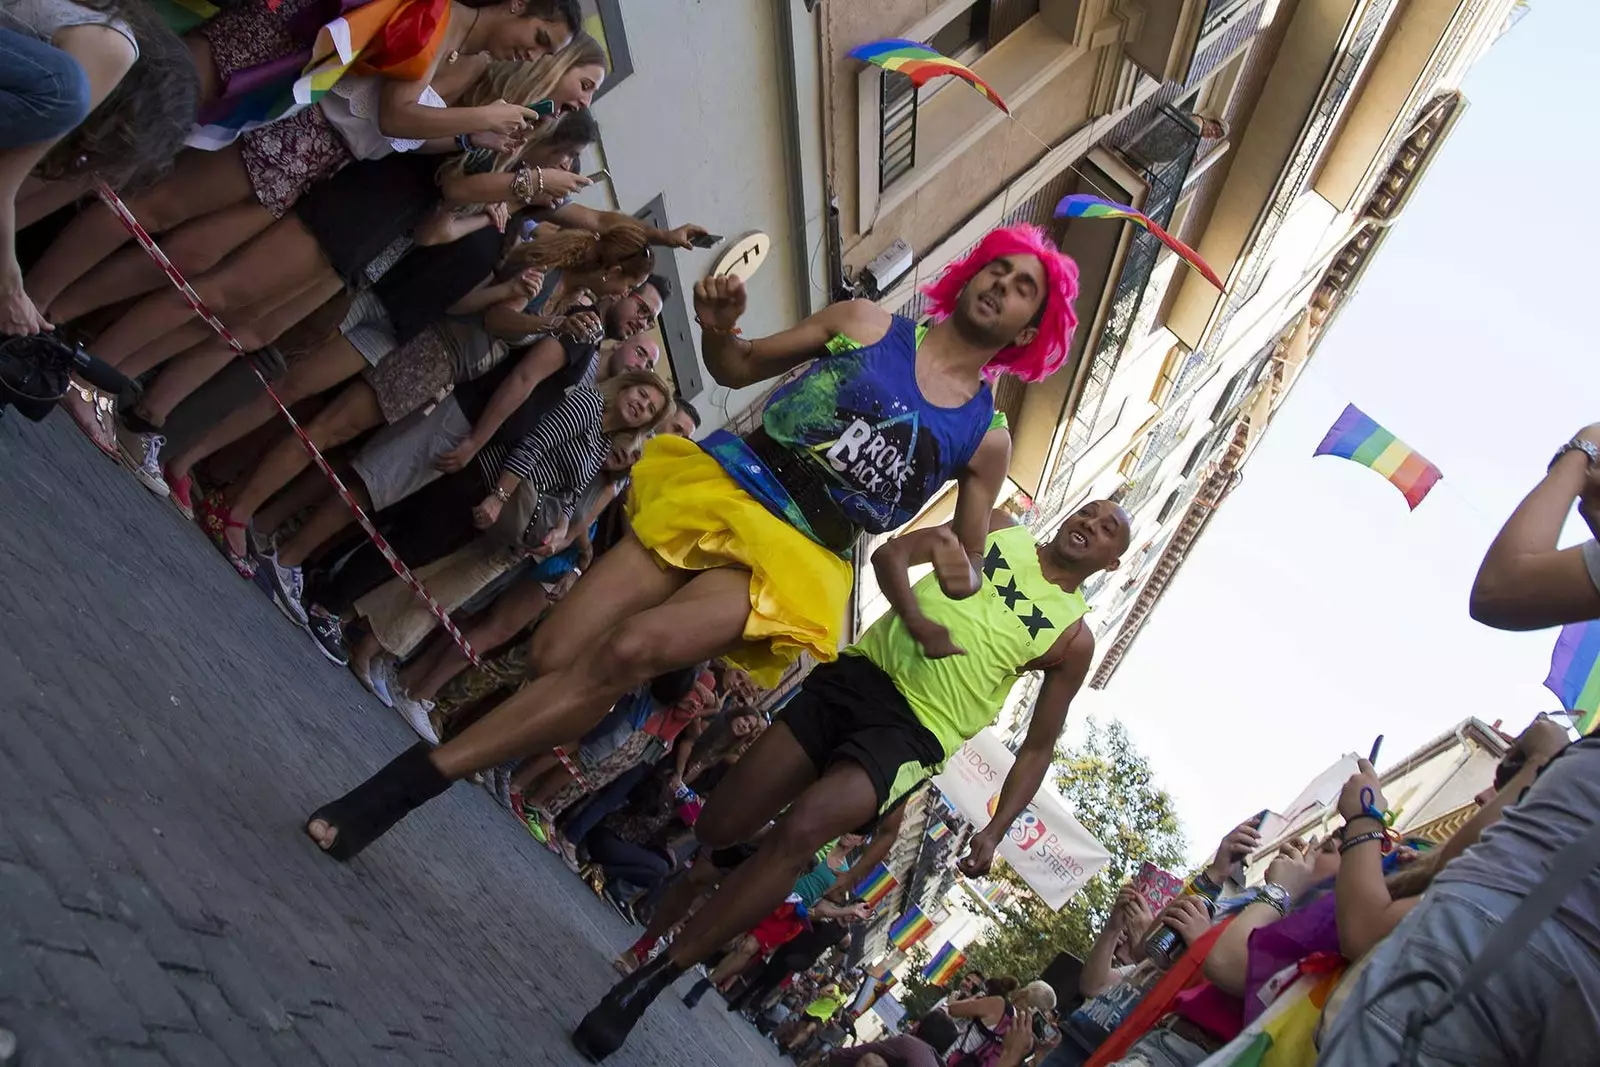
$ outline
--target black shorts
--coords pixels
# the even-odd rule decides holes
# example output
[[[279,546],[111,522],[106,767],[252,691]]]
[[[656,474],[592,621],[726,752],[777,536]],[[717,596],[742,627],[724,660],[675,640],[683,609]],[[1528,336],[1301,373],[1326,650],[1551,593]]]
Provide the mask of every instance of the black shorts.
[[[779,715],[821,775],[836,761],[847,760],[864,768],[877,792],[879,819],[900,805],[944,760],[944,749],[936,736],[921,723],[890,677],[879,667],[863,656],[848,654],[814,669]]]

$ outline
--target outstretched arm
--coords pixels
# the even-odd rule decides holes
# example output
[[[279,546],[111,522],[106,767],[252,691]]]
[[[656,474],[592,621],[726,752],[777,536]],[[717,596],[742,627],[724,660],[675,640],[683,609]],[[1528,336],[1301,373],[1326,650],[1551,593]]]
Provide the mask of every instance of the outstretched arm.
[[[1582,545],[1559,551],[1555,546],[1576,498],[1583,498],[1581,509],[1592,527],[1600,524],[1591,517],[1600,515],[1600,468],[1590,464],[1583,452],[1573,450],[1562,457],[1512,514],[1491,545],[1480,568],[1471,593],[1470,611],[1474,620],[1504,630],[1532,630],[1600,617],[1600,591],[1586,566]],[[1581,431],[1581,437],[1600,445],[1600,423]]]
[[[992,515],[1008,474],[1011,451],[1011,438],[1005,426],[997,426],[987,432],[967,465],[957,476],[957,498],[952,526],[971,561],[972,569],[971,588],[974,593],[980,584],[977,575],[981,569],[986,535],[994,528]],[[947,585],[946,594],[955,596]]]
[[[777,376],[825,352],[828,342],[841,333],[863,344],[876,342],[887,332],[892,316],[867,300],[851,300],[830,305],[788,330],[752,341],[737,333],[737,322],[746,309],[746,293],[742,280],[726,275],[696,282],[694,300],[696,317],[702,328],[702,355],[708,371],[719,384],[732,388],[749,386]]]
[[[541,220],[554,222],[564,227],[580,229],[595,233],[604,233],[621,221],[642,225],[642,221],[618,212],[607,212],[577,204],[565,204],[551,211],[540,213]],[[687,249],[693,247],[690,238],[708,232],[701,226],[689,224],[668,230],[644,224],[651,244]]]
[[[1094,644],[1092,635],[1081,619],[1063,639],[1066,643],[1064,655],[1058,664],[1046,672],[1028,732],[1005,779],[990,823],[970,838],[968,854],[961,864],[962,871],[970,876],[982,875],[988,871],[1001,838],[1025,809],[1040,787],[1052,762],[1057,741],[1064,727],[1071,703],[1080,690],[1092,660]]]

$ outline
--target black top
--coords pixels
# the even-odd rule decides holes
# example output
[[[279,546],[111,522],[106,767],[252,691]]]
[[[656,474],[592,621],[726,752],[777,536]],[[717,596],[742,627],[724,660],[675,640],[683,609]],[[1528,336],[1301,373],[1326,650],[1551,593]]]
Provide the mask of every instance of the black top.
[[[388,311],[398,344],[404,344],[445,314],[446,310],[471,291],[491,274],[499,258],[503,236],[492,227],[485,227],[451,243],[414,248],[399,260],[372,288]]]
[[[559,403],[567,389],[575,385],[593,383],[598,365],[598,347],[558,336],[565,358],[564,364],[534,388],[527,399],[511,414],[492,438],[490,442],[510,447],[527,435],[540,420]],[[480,378],[456,384],[453,394],[464,415],[474,424],[480,420],[494,393],[528,354],[524,353],[508,358]]]
[[[364,269],[395,240],[408,234],[440,198],[435,176],[445,157],[408,152],[352,163],[327,180],[315,184],[296,203],[293,209],[342,279],[352,288],[361,281]]]

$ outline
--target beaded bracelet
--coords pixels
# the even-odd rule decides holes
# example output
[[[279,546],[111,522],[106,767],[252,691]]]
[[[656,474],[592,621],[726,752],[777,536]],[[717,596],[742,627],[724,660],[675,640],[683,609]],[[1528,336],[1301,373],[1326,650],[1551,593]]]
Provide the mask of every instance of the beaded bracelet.
[[[525,205],[531,204],[535,194],[533,190],[534,174],[532,169],[525,164],[518,167],[513,176],[512,193],[519,201]]]

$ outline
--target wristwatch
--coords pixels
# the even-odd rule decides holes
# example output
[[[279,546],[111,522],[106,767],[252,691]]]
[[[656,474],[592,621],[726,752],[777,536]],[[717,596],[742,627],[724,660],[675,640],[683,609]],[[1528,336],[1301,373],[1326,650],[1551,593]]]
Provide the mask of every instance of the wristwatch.
[[[1587,458],[1588,466],[1593,467],[1600,465],[1600,447],[1581,437],[1575,437],[1557,450],[1548,467],[1552,467],[1570,452],[1578,451],[1584,453]]]
[[[1257,898],[1259,902],[1265,903],[1276,909],[1281,916],[1286,915],[1292,901],[1291,895],[1283,886],[1271,883],[1265,883],[1259,888]]]

